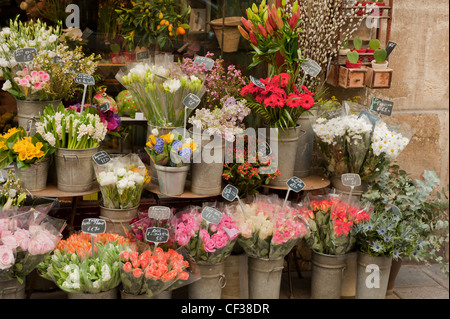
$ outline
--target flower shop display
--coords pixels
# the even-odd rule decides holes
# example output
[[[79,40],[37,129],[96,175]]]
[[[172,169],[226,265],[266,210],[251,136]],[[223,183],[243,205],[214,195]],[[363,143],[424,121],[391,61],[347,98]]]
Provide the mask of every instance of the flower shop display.
[[[98,150],[100,142],[105,138],[107,131],[107,125],[101,122],[99,115],[91,113],[89,109],[84,109],[82,113],[76,112],[75,110],[65,109],[61,103],[56,110],[51,106],[46,107],[44,111],[40,116],[41,122],[36,124],[37,132],[52,146],[56,148],[55,158],[56,164],[57,186],[59,190],[66,192],[82,192],[92,189],[95,176],[93,167],[91,163],[92,157]]]
[[[52,254],[47,257],[38,267],[39,273],[43,278],[53,281],[61,290],[68,292],[68,299],[117,299],[121,268],[120,261],[120,254],[127,249],[128,243],[125,238],[116,234],[106,233],[96,235],[94,239],[94,257],[92,253],[91,234],[80,233],[78,234],[73,234],[68,238],[59,242]]]
[[[233,204],[226,206],[232,214],[233,219],[236,223],[240,232],[238,242],[248,256],[249,296],[250,299],[279,299],[279,294],[284,258],[290,251],[307,232],[306,218],[295,218],[302,212],[289,203],[284,206],[283,201],[276,195],[267,196],[258,194],[251,198],[247,198],[247,202],[244,206],[244,213],[239,205]]]
[[[121,269],[120,274],[122,286],[122,299],[171,299],[171,290],[190,284],[196,279],[196,275],[192,271],[192,260],[188,259],[183,248],[175,250],[171,249],[164,251],[160,246],[153,250],[146,250],[142,252],[135,251],[125,251],[121,253]]]
[[[347,264],[347,254],[354,249],[356,241],[356,227],[362,222],[371,219],[367,207],[363,208],[356,204],[350,204],[349,199],[338,195],[330,194],[326,196],[308,196],[304,203],[302,210],[302,215],[308,217],[309,229],[304,238],[313,251],[312,258],[311,299],[340,299],[341,297],[343,274]]]
[[[232,149],[230,144],[226,144],[226,153],[230,154],[232,151],[233,157],[232,161],[225,163],[222,177],[226,183],[230,184],[238,188],[239,192],[238,196],[241,198],[245,198],[250,195],[254,195],[260,191],[262,185],[267,185],[273,179],[280,175],[279,169],[277,169],[273,172],[269,171],[272,163],[270,156],[261,157],[257,154],[252,154],[252,149],[256,149],[258,141],[248,138],[248,136],[244,136],[244,148],[238,152],[236,143],[233,144]]]
[[[15,174],[12,170],[8,170],[6,181],[2,184],[2,188],[0,190],[0,212],[10,210],[11,208],[15,209],[22,206],[27,196],[23,188],[20,180],[16,178]]]
[[[114,225],[114,232],[124,236],[123,224],[128,224],[133,218],[137,217],[137,214],[144,185],[151,181],[147,173],[147,169],[140,159],[137,154],[129,154],[123,156],[112,158],[108,163],[101,165],[94,162],[94,170],[100,189],[102,195],[100,207],[100,218],[112,221]]]
[[[224,167],[225,157],[225,149],[226,145],[235,141],[235,136],[243,133],[245,127],[242,121],[250,114],[250,110],[245,104],[244,100],[236,100],[234,97],[226,96],[221,99],[221,108],[217,107],[213,109],[204,108],[195,110],[195,115],[189,118],[189,123],[193,125],[192,133],[192,137],[201,147],[199,152],[194,155],[192,167],[191,190],[193,193],[201,195],[218,195],[222,190],[222,175]]]
[[[23,290],[25,277],[35,269],[48,256],[58,243],[65,225],[65,221],[51,217],[34,210],[30,210],[27,212],[17,214],[13,212],[0,212],[0,289],[1,287],[0,296],[2,300],[4,292],[6,298],[11,297],[7,291],[9,287],[17,287],[18,291]],[[25,298],[18,293],[16,297],[21,298]],[[20,286],[16,285],[16,282],[20,283]]]
[[[15,172],[16,176],[22,181],[22,187],[30,191],[36,191],[45,189],[47,184],[47,179],[50,157],[53,153],[56,150],[38,134],[30,136],[21,128],[17,129],[13,128],[3,135],[0,135],[0,169],[4,168],[14,162]]]
[[[238,227],[231,217],[224,211],[224,207],[216,203],[204,203],[203,207],[188,207],[177,214],[173,222],[175,231],[175,238],[176,244],[186,248],[193,259],[197,263],[200,274],[202,278],[189,286],[189,298],[194,299],[220,299],[222,290],[226,283],[226,279],[224,275],[225,260],[229,257],[237,240],[239,233]],[[203,217],[203,209],[215,208],[221,215],[220,222],[216,224],[207,222]]]
[[[198,146],[191,138],[184,138],[181,134],[176,131],[172,131],[174,132],[162,135],[150,135],[145,150],[150,156],[156,168],[160,190],[164,194],[170,196],[177,196],[183,194],[187,175],[194,152],[197,150]]]

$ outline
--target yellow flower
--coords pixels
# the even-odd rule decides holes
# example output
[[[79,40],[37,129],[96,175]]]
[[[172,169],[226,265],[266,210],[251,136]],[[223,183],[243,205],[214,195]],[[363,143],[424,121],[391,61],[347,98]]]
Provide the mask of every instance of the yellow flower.
[[[194,151],[198,148],[198,144],[197,144],[193,142],[192,143],[188,144],[190,143],[184,143],[181,148],[183,149],[184,148],[191,148],[192,151]]]
[[[162,135],[160,136],[166,144],[168,144],[172,142],[174,138],[174,135],[169,133],[165,135]]]
[[[31,141],[31,137],[24,137],[24,138],[16,142],[13,146],[13,151],[17,154],[20,161],[33,160],[42,158],[45,154],[42,150],[43,145],[40,141],[34,145]]]
[[[156,139],[154,135],[150,135],[149,138],[149,140],[147,144],[146,145],[150,147],[151,147],[151,146],[156,144]]]

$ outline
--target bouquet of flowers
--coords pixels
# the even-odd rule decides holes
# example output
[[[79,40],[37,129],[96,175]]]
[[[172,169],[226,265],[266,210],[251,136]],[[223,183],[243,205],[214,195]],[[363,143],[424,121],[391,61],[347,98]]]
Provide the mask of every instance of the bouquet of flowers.
[[[233,212],[232,216],[238,227],[240,234],[238,240],[239,245],[244,249],[248,256],[253,258],[276,259],[286,256],[290,251],[307,232],[307,226],[304,219],[295,218],[299,214],[299,210],[293,207],[288,203],[283,211],[283,201],[276,196],[267,196],[258,194],[254,196],[253,200],[244,205],[245,215],[239,204],[228,205],[228,209]]]
[[[314,250],[322,254],[335,255],[345,254],[354,248],[356,241],[356,233],[357,225],[362,224],[362,222],[367,221],[371,218],[367,208],[362,208],[358,205],[350,205],[341,200],[339,195],[331,194],[327,196],[313,196],[306,198],[304,206],[302,210],[302,216],[309,216],[309,230],[305,237],[306,243]]]
[[[166,290],[172,290],[193,282],[194,278],[198,277],[193,274],[191,269],[192,265],[192,260],[185,258],[186,253],[180,249],[176,250],[170,249],[166,251],[159,247],[155,251],[146,250],[141,253],[137,251],[125,251],[121,253],[121,270],[120,275],[123,289],[125,293],[136,295],[142,295],[146,294],[150,297],[157,295]]]
[[[240,90],[247,83],[241,71],[232,64],[225,66],[225,61],[219,58],[214,60],[214,64],[211,70],[207,69],[204,64],[195,64],[194,59],[184,58],[180,66],[181,70],[186,74],[190,76],[205,77],[204,83],[205,89],[204,101],[206,106],[211,109],[221,108],[223,104],[223,97],[227,96],[237,99],[241,98]],[[214,53],[208,52],[204,57],[214,59]]]
[[[156,136],[153,134],[149,136],[149,140],[145,149],[155,164],[163,166],[179,167],[190,163],[193,156],[193,152],[197,151],[198,145],[193,142],[191,138],[184,138],[181,134],[174,130],[173,133],[169,133],[164,135]]]
[[[282,175],[277,167],[272,173],[271,168],[272,161],[270,156],[261,157],[257,154],[252,152],[251,150],[256,150],[256,141],[244,135],[244,147],[243,151],[237,149],[237,143],[233,143],[233,145],[226,143],[226,154],[233,154],[233,159],[231,162],[225,161],[222,177],[226,182],[237,187],[239,190],[239,194],[240,198],[244,198],[250,195],[255,195],[263,184],[269,184],[270,180]]]
[[[7,166],[12,162],[16,165],[17,169],[30,167],[31,164],[34,164],[49,157],[55,150],[49,143],[42,138],[40,134],[36,134],[32,136],[27,136],[25,132],[22,128],[17,129],[13,128],[6,133],[0,136],[0,169],[1,169]]]
[[[173,64],[168,66],[143,64],[136,64],[126,75],[120,72],[115,76],[131,93],[139,108],[145,115],[149,123],[155,126],[174,127],[179,127],[184,126],[185,108],[182,102],[190,92],[201,98],[204,93],[205,89],[200,78],[194,75],[188,76],[179,71]],[[190,115],[186,114],[187,118]]]
[[[243,122],[244,118],[249,115],[251,111],[245,104],[246,104],[244,100],[237,100],[231,96],[226,96],[221,99],[221,107],[217,107],[213,109],[204,108],[195,110],[195,116],[190,117],[188,121],[191,124],[196,128],[209,135],[217,135],[221,136],[228,141],[233,142],[236,135],[243,133],[245,128],[242,122]]]
[[[22,206],[27,196],[22,187],[21,180],[16,180],[14,172],[12,170],[8,170],[8,176],[6,182],[2,186],[0,190],[0,212],[10,210],[11,206],[16,208]]]
[[[230,255],[239,234],[238,227],[231,217],[227,213],[223,213],[221,221],[217,225],[213,224],[207,226],[207,222],[201,217],[201,207],[189,207],[175,216],[174,224],[176,243],[180,246],[184,247],[188,250],[191,257],[195,260],[197,264],[215,264],[224,262],[229,255]],[[220,211],[225,211],[216,205],[211,205],[211,207],[215,206]]]
[[[51,217],[34,210],[29,210],[28,212],[18,214],[5,212],[0,214],[0,280],[8,280],[16,278],[22,283],[24,278],[32,271],[53,251],[61,237],[61,233],[65,226],[65,221]]]
[[[46,258],[38,267],[39,273],[43,278],[53,281],[60,289],[70,293],[97,293],[107,291],[116,287],[120,284],[120,254],[128,248],[127,240],[123,237],[116,234],[105,233],[96,235],[94,241],[94,257],[92,253],[91,235],[83,233],[78,234],[73,234],[66,240],[60,241],[53,253]]]
[[[324,117],[319,117],[312,126],[315,133],[318,138],[318,143],[325,162],[327,172],[332,175],[338,175],[346,173],[355,173],[360,175],[362,180],[370,180],[376,178],[403,150],[408,144],[410,139],[405,134],[388,127],[386,123],[379,119],[374,126],[364,117],[353,114],[345,115],[343,112],[342,115],[328,119]]]
[[[124,156],[113,158],[106,164],[102,165],[94,164],[94,168],[97,180],[100,186],[100,190],[102,194],[102,205],[107,208],[112,209],[126,209],[138,206],[140,201],[144,185],[151,181],[147,173],[147,169],[140,159],[136,154],[129,154]]]
[[[81,114],[73,110],[65,109],[61,102],[56,111],[50,104],[40,116],[41,122],[36,122],[36,131],[52,146],[57,148],[80,149],[87,149],[97,147],[105,137],[107,132],[107,125],[105,125],[97,114],[92,114],[89,109],[85,109]]]
[[[120,129],[121,119],[119,115],[113,111],[109,110],[105,112],[99,109],[98,106],[90,104],[84,104],[84,109],[89,109],[89,113],[98,114],[100,118],[101,122],[107,126],[107,133],[114,132],[118,132]],[[77,103],[68,107],[69,110],[73,110],[79,113],[81,110],[81,103]]]

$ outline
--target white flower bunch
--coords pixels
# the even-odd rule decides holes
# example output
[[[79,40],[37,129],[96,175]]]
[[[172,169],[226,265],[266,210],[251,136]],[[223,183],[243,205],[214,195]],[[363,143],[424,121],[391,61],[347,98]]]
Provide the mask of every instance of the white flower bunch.
[[[319,118],[313,126],[313,130],[322,141],[329,144],[335,145],[337,142],[337,138],[347,137],[351,139],[356,140],[361,139],[363,134],[371,133],[372,129],[372,125],[365,120],[357,117],[359,116],[353,114],[334,118],[328,120],[324,118]]]
[[[404,149],[409,143],[409,139],[401,134],[390,129],[385,122],[380,121],[375,127],[373,136],[372,141],[372,148],[375,155],[379,156],[383,153],[393,161]]]

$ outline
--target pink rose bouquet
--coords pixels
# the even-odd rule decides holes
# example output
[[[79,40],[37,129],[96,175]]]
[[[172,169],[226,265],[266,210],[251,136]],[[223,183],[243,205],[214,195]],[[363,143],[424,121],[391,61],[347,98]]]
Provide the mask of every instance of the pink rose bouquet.
[[[227,205],[227,210],[233,213],[233,219],[239,228],[240,234],[238,241],[240,245],[250,257],[254,258],[275,259],[286,256],[299,240],[305,236],[307,232],[307,219],[297,217],[301,213],[299,209],[294,207],[288,202],[283,210],[283,201],[276,196],[258,195],[246,198],[248,202],[244,205],[245,215],[243,214],[241,206],[236,204]]]
[[[17,213],[3,214],[0,218],[0,280],[9,280],[15,278],[22,282],[23,278],[33,270],[54,250],[61,237],[61,233],[65,226],[65,221],[54,218],[34,210],[31,210],[25,213],[15,214]]]
[[[186,247],[195,261],[199,264],[214,264],[221,263],[230,255],[239,234],[238,228],[236,224],[228,214],[223,213],[221,221],[217,224],[211,224],[208,226],[205,220],[201,217],[202,208],[197,206],[187,208],[176,216],[174,220],[175,234],[175,240],[177,245]],[[213,205],[216,209],[223,212],[223,208],[219,207],[215,204]]]

